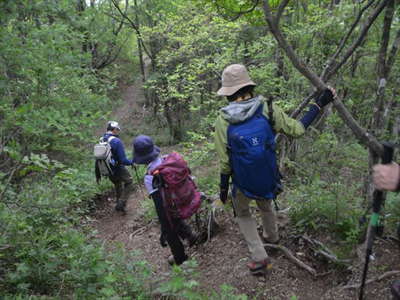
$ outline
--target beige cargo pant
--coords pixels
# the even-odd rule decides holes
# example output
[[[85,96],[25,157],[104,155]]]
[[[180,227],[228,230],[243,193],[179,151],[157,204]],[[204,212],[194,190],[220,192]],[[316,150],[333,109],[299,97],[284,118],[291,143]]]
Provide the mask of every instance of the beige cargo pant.
[[[236,194],[232,201],[236,215],[236,220],[239,226],[241,232],[244,237],[250,252],[252,260],[256,262],[262,261],[268,257],[267,253],[263,245],[263,243],[258,233],[256,220],[251,216],[249,204],[255,200],[261,215],[263,228],[263,237],[274,243],[279,239],[276,222],[276,217],[275,212],[272,207],[272,200],[257,200],[251,199],[246,196],[237,188]]]

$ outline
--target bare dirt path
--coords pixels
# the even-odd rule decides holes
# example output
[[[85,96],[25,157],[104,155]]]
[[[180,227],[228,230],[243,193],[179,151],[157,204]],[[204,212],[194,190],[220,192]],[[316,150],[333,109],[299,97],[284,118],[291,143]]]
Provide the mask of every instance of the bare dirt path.
[[[232,285],[239,292],[256,299],[303,299],[307,300],[332,299],[355,299],[356,294],[354,289],[340,290],[340,286],[357,283],[362,265],[353,266],[348,269],[336,267],[321,260],[310,254],[304,245],[296,241],[288,227],[286,218],[282,218],[280,231],[283,237],[280,242],[287,247],[300,259],[317,270],[322,276],[314,276],[290,262],[280,251],[270,252],[273,262],[273,269],[267,278],[259,278],[250,276],[246,266],[248,259],[248,251],[235,223],[231,211],[227,209],[219,214],[217,219],[221,227],[220,232],[210,242],[192,247],[188,252],[191,258],[196,259],[198,266],[196,270],[198,275],[195,279],[200,282],[202,292],[210,294],[224,284]],[[145,216],[145,210],[142,205],[144,195],[138,187],[127,203],[127,215],[122,215],[114,211],[114,200],[110,197],[105,197],[99,205],[93,226],[98,232],[98,238],[104,241],[111,250],[116,244],[122,244],[126,250],[138,252],[137,259],[146,260],[151,268],[154,280],[158,282],[171,276],[171,269],[166,260],[170,253],[168,248],[162,248],[159,243],[159,226],[156,219],[148,220]],[[121,86],[124,102],[112,115],[119,121],[124,128],[140,124],[143,120],[144,113],[138,104],[142,96],[140,88],[141,81],[137,80],[132,86]],[[379,241],[375,243],[376,253],[376,260],[372,262],[368,278],[372,278],[391,270],[400,269],[400,261],[398,253],[398,245],[391,241]],[[368,286],[365,299],[390,299],[389,284],[394,278],[390,277]]]

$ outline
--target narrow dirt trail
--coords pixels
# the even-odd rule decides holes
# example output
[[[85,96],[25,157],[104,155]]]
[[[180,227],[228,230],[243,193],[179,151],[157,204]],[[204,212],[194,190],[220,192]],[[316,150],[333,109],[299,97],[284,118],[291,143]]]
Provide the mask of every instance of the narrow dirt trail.
[[[316,277],[297,267],[284,256],[282,252],[269,252],[273,261],[273,272],[267,277],[258,278],[249,275],[246,265],[248,261],[248,250],[235,222],[231,210],[227,210],[219,213],[217,220],[222,230],[209,242],[195,246],[188,250],[189,256],[197,261],[198,265],[197,270],[198,276],[194,278],[200,283],[203,292],[211,294],[223,284],[231,285],[239,292],[256,299],[303,299],[307,300],[332,299],[354,299],[355,294],[354,290],[340,291],[337,287],[343,285],[350,284],[349,280],[354,280],[349,270],[340,270],[324,262],[320,262],[307,253],[307,249],[300,243],[296,242],[288,227],[287,217],[280,218],[280,232],[282,236],[281,243],[291,250],[297,257],[316,269],[318,273],[325,275]],[[171,269],[166,260],[170,253],[168,247],[162,248],[159,243],[159,226],[156,219],[148,220],[145,215],[145,210],[142,205],[144,197],[144,187],[137,187],[127,203],[127,215],[122,215],[114,211],[115,201],[110,197],[100,203],[93,224],[98,233],[97,237],[105,242],[108,248],[112,249],[118,244],[122,244],[127,251],[136,251],[138,260],[146,260],[151,268],[154,280],[159,282],[170,277]],[[119,121],[123,128],[140,124],[143,120],[144,113],[138,104],[143,96],[140,89],[141,81],[137,80],[132,86],[122,86],[123,103],[113,114],[114,119]],[[377,263],[371,267],[370,278],[382,273],[383,267],[377,269],[376,265],[386,266],[385,270],[400,269],[400,261],[397,255],[394,259],[390,254],[398,250],[398,246],[392,243],[385,243],[381,242],[377,254]],[[380,282],[371,284],[367,289],[368,299],[389,299],[388,285],[391,277]],[[359,269],[360,265],[353,268]],[[354,274],[360,274],[357,270]]]

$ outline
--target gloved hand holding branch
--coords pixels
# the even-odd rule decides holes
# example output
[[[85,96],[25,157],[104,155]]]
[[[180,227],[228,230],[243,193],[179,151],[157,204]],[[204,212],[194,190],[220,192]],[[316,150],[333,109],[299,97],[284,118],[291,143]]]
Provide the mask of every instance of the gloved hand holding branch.
[[[321,109],[322,109],[327,105],[332,102],[333,102],[336,97],[336,91],[332,87],[328,87],[316,98],[315,103],[311,103],[307,112],[302,118],[300,121],[307,130],[309,126],[315,119],[319,113]]]

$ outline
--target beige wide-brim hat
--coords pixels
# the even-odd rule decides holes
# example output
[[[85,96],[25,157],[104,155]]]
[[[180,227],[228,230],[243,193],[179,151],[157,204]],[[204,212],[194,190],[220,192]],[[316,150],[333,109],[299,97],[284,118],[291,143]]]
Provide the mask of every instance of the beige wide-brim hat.
[[[222,74],[222,87],[216,92],[220,96],[228,96],[232,95],[240,89],[246,86],[257,86],[250,78],[247,70],[245,66],[240,64],[232,64],[225,68]]]

